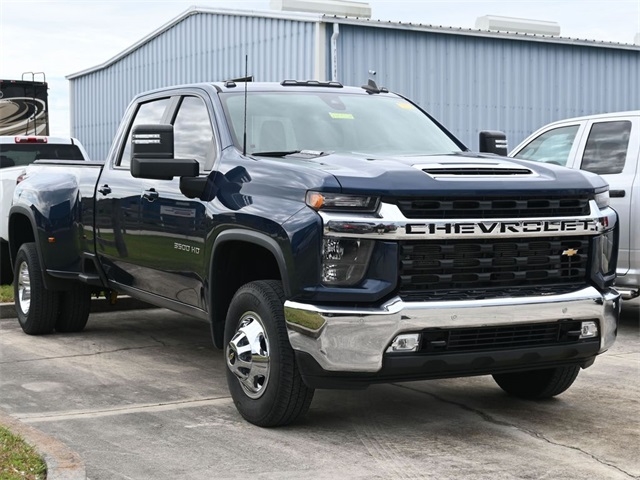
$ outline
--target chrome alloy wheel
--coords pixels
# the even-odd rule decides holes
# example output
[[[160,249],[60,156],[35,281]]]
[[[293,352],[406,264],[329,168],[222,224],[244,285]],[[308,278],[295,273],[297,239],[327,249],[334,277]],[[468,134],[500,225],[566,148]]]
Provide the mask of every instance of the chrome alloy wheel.
[[[29,271],[27,263],[22,261],[18,269],[18,275],[16,280],[18,283],[18,303],[21,310],[26,316],[29,312],[31,299],[31,288]]]
[[[263,322],[259,315],[254,312],[246,312],[240,320],[235,334],[226,347],[226,359],[228,368],[238,379],[240,384],[247,395],[253,399],[261,398],[269,381],[270,367],[270,356],[269,343]]]

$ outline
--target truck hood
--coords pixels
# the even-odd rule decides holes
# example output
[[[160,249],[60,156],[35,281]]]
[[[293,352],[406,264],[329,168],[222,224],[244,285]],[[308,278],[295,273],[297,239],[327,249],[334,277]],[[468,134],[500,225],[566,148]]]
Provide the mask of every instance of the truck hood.
[[[333,175],[341,186],[344,193],[364,193],[385,196],[420,196],[493,194],[500,195],[558,193],[573,195],[593,193],[594,189],[601,190],[608,184],[599,176],[558,166],[491,155],[462,152],[448,155],[408,156],[387,156],[383,157],[341,154],[330,154],[302,161],[308,166],[312,162],[315,167]],[[290,156],[287,160],[296,162],[299,157]]]

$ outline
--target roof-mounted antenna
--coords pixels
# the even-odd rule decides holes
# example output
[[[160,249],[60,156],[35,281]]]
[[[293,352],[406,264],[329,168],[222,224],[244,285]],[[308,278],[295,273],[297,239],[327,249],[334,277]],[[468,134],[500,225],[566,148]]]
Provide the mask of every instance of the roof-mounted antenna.
[[[362,88],[370,94],[388,93],[389,92],[387,88],[385,87],[378,87],[376,83],[373,79],[369,79],[367,85],[363,85],[361,88]]]
[[[248,53],[245,56],[245,71],[244,94],[244,115],[243,138],[243,155],[247,156],[246,155],[247,149],[247,86],[248,82],[245,80],[248,79]]]
[[[367,85],[363,85],[362,88],[370,94],[389,93],[388,89],[385,87],[378,87],[375,80],[377,73],[375,69],[368,70],[369,78]]]

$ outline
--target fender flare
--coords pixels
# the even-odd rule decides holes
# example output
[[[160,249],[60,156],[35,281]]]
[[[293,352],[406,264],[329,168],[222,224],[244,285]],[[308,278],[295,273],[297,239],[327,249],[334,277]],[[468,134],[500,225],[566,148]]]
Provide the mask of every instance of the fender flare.
[[[52,286],[53,279],[47,274],[41,245],[39,240],[38,229],[32,210],[20,205],[13,205],[9,212],[9,252],[12,265],[15,261],[15,257],[20,247],[16,248],[11,240],[11,218],[15,215],[20,215],[26,217],[30,222],[37,254],[40,262],[42,278],[45,288],[50,289]]]
[[[282,281],[284,291],[286,296],[290,296],[291,292],[286,259],[279,244],[273,238],[262,233],[246,229],[237,228],[233,228],[221,232],[216,238],[213,245],[211,253],[210,268],[208,282],[213,291],[215,270],[214,265],[217,249],[222,245],[230,241],[239,241],[253,244],[262,247],[272,254],[276,260]],[[216,317],[216,313],[217,306],[215,300],[210,306],[209,311],[209,318],[211,327],[212,339],[215,347],[222,349],[224,348],[222,341],[224,329],[224,320]]]
[[[217,249],[223,244],[229,241],[241,241],[254,244],[264,248],[272,254],[276,260],[282,281],[285,296],[289,297],[291,294],[287,263],[283,252],[279,244],[271,237],[263,233],[245,229],[233,228],[221,232],[216,238],[213,245],[212,250],[210,270],[210,284],[213,285],[213,276],[214,272],[213,265]]]

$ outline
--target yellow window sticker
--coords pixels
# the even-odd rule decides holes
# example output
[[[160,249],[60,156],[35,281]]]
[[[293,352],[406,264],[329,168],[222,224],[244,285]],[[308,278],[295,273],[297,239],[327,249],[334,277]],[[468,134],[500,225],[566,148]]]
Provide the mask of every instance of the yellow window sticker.
[[[343,113],[331,112],[329,113],[331,117],[331,118],[336,119],[354,119],[354,118],[353,114],[349,113]]]
[[[410,110],[414,108],[415,107],[411,104],[407,102],[398,102],[397,104],[400,108]]]

